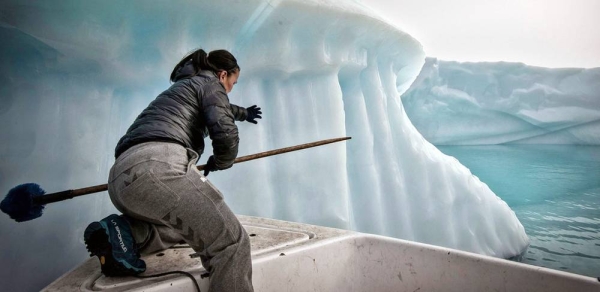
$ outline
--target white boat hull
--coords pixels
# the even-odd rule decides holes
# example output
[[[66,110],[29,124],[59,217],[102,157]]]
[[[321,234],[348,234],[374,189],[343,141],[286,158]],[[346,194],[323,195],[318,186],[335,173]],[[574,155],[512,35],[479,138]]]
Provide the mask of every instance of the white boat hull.
[[[600,291],[600,283],[593,278],[461,251],[391,238],[311,225],[255,217],[239,216],[242,223],[251,236],[253,261],[253,285],[257,291],[457,291]],[[132,277],[108,278],[101,275],[97,258],[91,258],[44,289],[50,291],[195,291],[190,278],[176,275],[152,279],[140,279]],[[209,278],[200,278],[205,272],[199,260],[188,257],[195,251],[186,246],[177,246],[162,252],[144,256],[148,269],[145,274],[161,273],[166,271],[181,270],[192,273],[199,283],[202,291],[208,291]]]

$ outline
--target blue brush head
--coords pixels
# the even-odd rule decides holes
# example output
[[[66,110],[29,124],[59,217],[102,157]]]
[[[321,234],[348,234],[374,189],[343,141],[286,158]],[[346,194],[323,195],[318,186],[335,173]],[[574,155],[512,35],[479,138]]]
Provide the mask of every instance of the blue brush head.
[[[15,187],[9,191],[5,198],[0,204],[0,210],[9,215],[13,219],[18,222],[28,221],[40,217],[44,208],[44,205],[37,205],[32,202],[34,197],[42,196],[46,193],[38,184],[32,183],[25,183],[27,184],[22,184]]]

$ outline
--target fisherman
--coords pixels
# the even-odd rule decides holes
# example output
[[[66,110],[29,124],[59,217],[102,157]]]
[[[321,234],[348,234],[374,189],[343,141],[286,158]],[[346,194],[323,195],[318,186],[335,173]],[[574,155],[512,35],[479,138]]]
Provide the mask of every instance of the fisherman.
[[[251,258],[249,237],[237,218],[224,201],[222,195],[206,177],[211,172],[230,168],[238,153],[239,136],[235,121],[246,121],[256,124],[262,113],[260,108],[255,105],[247,108],[243,108],[230,103],[227,95],[236,84],[241,70],[234,56],[226,50],[217,50],[207,53],[200,48],[185,57],[175,66],[170,76],[172,85],[158,96],[137,118],[117,144],[115,152],[116,160],[109,173],[108,190],[112,203],[123,215],[111,215],[86,227],[84,237],[85,243],[92,256],[99,257],[102,272],[107,276],[135,275],[145,271],[145,263],[140,257],[140,253],[148,254],[167,248],[184,241],[199,254],[203,265],[210,274],[210,291],[253,291]],[[213,153],[209,158],[203,174],[196,169],[196,164],[205,147],[204,140],[209,135],[212,141]]]

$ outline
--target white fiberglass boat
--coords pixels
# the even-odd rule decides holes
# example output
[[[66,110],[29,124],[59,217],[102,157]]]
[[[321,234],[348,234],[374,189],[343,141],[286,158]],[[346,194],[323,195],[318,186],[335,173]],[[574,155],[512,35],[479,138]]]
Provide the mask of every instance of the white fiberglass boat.
[[[247,216],[238,216],[251,238],[253,262],[253,284],[256,291],[442,291],[580,291],[600,291],[600,283],[597,279],[569,273],[456,250],[368,234],[304,224]],[[180,275],[169,275],[157,278],[141,279],[134,277],[106,278],[101,273],[97,258],[93,257],[47,286],[43,291],[195,291],[195,286],[190,278]],[[189,272],[194,276],[203,292],[208,291],[209,277],[201,277],[206,273],[198,258],[189,257],[195,252],[187,246],[182,245],[143,257],[147,264],[147,271],[143,274],[155,274],[177,270]]]

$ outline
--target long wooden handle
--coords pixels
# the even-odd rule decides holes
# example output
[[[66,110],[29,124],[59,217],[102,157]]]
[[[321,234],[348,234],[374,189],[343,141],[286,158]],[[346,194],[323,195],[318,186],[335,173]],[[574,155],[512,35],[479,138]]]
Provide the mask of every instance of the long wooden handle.
[[[94,186],[48,194],[32,198],[34,205],[43,205],[61,201],[84,195],[105,191],[109,188],[107,184],[103,184]],[[304,149],[315,147],[328,144],[348,140],[352,137],[344,137],[342,138],[338,138],[325,140],[288,147],[240,157],[234,160],[234,164],[271,156]],[[197,166],[198,170],[203,170],[206,164]]]
[[[342,138],[338,138],[325,140],[309,143],[283,148],[268,151],[250,155],[239,157],[234,160],[234,164],[271,156],[299,150],[310,148],[332,143],[343,141],[351,139],[351,137],[344,137]],[[207,166],[205,164],[197,166],[198,170],[202,170]]]

